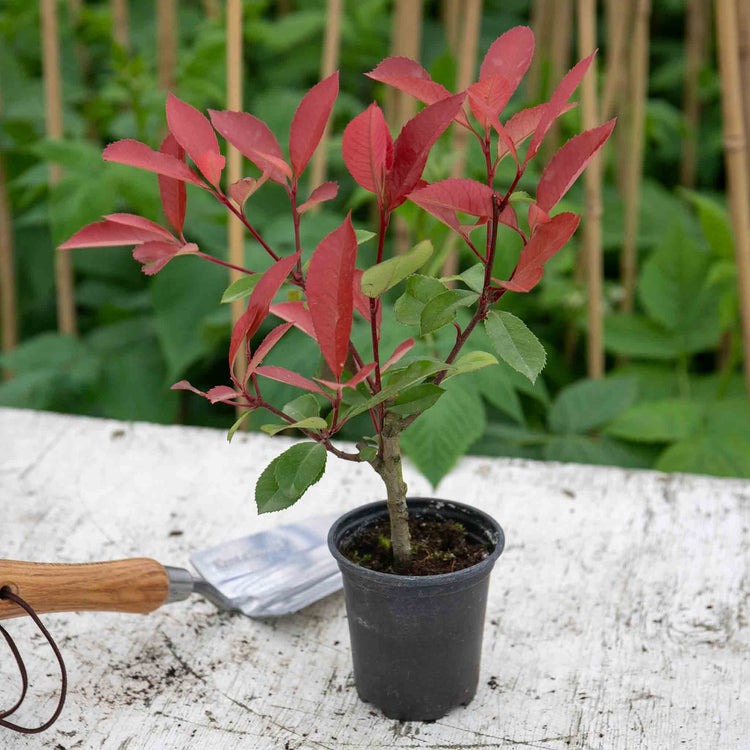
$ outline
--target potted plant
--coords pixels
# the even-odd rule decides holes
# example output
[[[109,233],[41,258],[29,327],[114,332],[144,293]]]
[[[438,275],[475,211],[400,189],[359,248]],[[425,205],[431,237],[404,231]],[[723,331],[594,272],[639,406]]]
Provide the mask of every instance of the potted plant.
[[[260,475],[255,495],[259,513],[288,508],[323,475],[328,452],[347,461],[369,463],[385,484],[386,501],[363,506],[341,517],[330,531],[329,544],[343,572],[357,686],[361,697],[382,708],[388,717],[416,720],[437,719],[453,706],[470,701],[476,689],[488,576],[503,546],[502,529],[486,514],[458,503],[418,498],[407,500],[399,438],[403,431],[442,396],[446,379],[497,364],[496,354],[533,381],[544,365],[545,350],[521,320],[497,306],[507,292],[528,293],[541,280],[545,263],[574,235],[580,216],[552,210],[610,135],[614,121],[577,135],[563,145],[542,172],[534,198],[515,190],[555,119],[570,108],[569,100],[592,61],[593,53],[570,70],[547,103],[499,119],[530,64],[535,43],[530,29],[517,26],[496,39],[485,56],[477,82],[454,96],[415,61],[401,57],[385,59],[368,76],[411,94],[426,105],[393,139],[375,102],[345,126],[342,144],[343,158],[355,182],[375,196],[377,215],[375,265],[357,269],[358,238],[349,215],[307,255],[299,237],[306,210],[337,195],[337,185],[327,181],[301,201],[301,177],[326,128],[338,91],[337,73],[317,84],[304,96],[292,120],[287,158],[267,125],[248,113],[210,110],[210,119],[170,94],[166,106],[169,133],[158,151],[131,139],[107,146],[103,159],[157,172],[163,208],[171,230],[132,214],[112,214],[74,234],[61,248],[130,245],[145,274],[154,274],[179,255],[192,255],[227,266],[227,262],[207,254],[185,237],[186,183],[207,191],[240,220],[272,260],[265,272],[233,266],[245,276],[233,286],[233,296],[248,295],[247,308],[232,329],[228,358],[230,383],[202,392],[184,380],[172,386],[242,410],[228,437],[254,409],[270,411],[277,423],[263,427],[270,434],[293,428],[307,437],[276,458]],[[409,200],[451,228],[477,258],[476,264],[456,278],[461,288],[418,273],[434,251],[428,240],[406,253],[385,258],[386,237],[395,209]],[[429,184],[421,179],[431,148],[451,124],[470,130],[486,163],[486,180],[449,179]],[[296,251],[278,255],[255,228],[245,201],[267,181],[278,183],[288,193]],[[408,337],[391,352],[381,350],[382,295],[398,285],[406,289],[394,308],[397,320],[426,334],[453,324],[456,340],[441,357],[416,355],[415,337]],[[293,325],[312,338],[320,348],[322,369],[298,372],[262,362]],[[223,158],[217,132],[258,168],[260,175],[222,187]],[[520,236],[523,247],[509,278],[495,278],[498,229],[505,226]],[[350,419],[369,413],[372,435],[362,435],[355,452],[337,447],[332,440]],[[303,394],[286,405],[267,402],[261,384],[268,379],[296,386]],[[471,334],[482,323],[495,352],[462,351]],[[354,315],[362,316],[369,327],[369,350],[358,349],[351,337]],[[498,163],[512,158],[516,177],[501,188],[494,183]],[[269,315],[282,321],[258,342],[256,334]],[[471,312],[466,323],[455,322],[462,307]],[[288,291],[286,300],[276,300],[283,287]],[[518,147],[531,138],[523,156]]]

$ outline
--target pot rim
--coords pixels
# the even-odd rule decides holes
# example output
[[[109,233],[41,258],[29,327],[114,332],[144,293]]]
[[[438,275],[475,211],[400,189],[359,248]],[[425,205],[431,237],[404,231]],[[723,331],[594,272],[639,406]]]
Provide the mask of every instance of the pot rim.
[[[397,585],[401,587],[424,587],[434,585],[446,585],[469,578],[480,577],[489,573],[503,551],[505,543],[504,531],[497,521],[487,513],[473,506],[451,500],[427,497],[406,497],[407,504],[410,508],[415,505],[432,506],[438,511],[442,505],[462,512],[466,515],[473,516],[475,521],[482,525],[490,538],[495,544],[494,550],[483,560],[459,571],[425,576],[408,576],[376,571],[360,566],[345,557],[338,548],[338,542],[343,535],[347,522],[351,522],[353,516],[366,515],[375,511],[387,511],[387,503],[383,500],[362,505],[340,516],[330,528],[327,539],[329,550],[341,568],[356,575],[362,579],[383,585]],[[351,523],[352,528],[360,523]]]

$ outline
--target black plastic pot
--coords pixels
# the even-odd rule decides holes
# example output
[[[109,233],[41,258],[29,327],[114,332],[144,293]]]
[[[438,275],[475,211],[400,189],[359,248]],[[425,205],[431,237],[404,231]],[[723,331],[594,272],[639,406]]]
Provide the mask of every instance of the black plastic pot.
[[[491,551],[487,558],[474,566],[452,573],[429,576],[401,576],[373,571],[356,565],[341,554],[340,545],[354,531],[388,516],[385,502],[369,504],[352,511],[339,518],[329,532],[328,545],[342,571],[351,641],[355,682],[360,698],[380,708],[388,718],[415,721],[437,720],[454,707],[467,704],[474,697],[478,683],[483,629],[490,572],[504,547],[504,534],[498,523],[485,513],[464,504],[427,498],[408,498],[410,513],[440,517],[462,523],[470,537],[487,544]]]

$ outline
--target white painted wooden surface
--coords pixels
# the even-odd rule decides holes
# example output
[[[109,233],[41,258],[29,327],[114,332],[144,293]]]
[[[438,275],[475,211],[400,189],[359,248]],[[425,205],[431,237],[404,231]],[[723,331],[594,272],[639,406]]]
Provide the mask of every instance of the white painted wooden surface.
[[[651,750],[750,748],[750,482],[510,460],[467,458],[443,483],[435,495],[469,502],[494,514],[505,528],[508,542],[491,581],[481,682],[475,702],[432,724],[392,722],[358,701],[352,682],[343,596],[339,593],[294,616],[261,622],[220,613],[197,597],[147,616],[104,614],[47,615],[46,622],[61,642],[69,667],[71,690],[62,719],[46,736],[26,738],[0,733],[0,748],[96,748],[139,750],[238,748],[538,748],[546,750],[647,748]],[[0,556],[41,561],[86,561],[142,555],[185,566],[192,550],[321,511],[344,510],[379,497],[378,485],[368,468],[332,461],[326,477],[289,513],[256,517],[252,497],[256,475],[286,445],[283,439],[239,435],[230,447],[222,431],[132,424],[6,409],[0,412]],[[36,706],[22,716],[29,721],[51,710],[57,679],[52,661],[27,622],[8,622],[33,662]],[[0,706],[10,704],[18,685],[8,653],[0,650]],[[411,494],[431,492],[427,482],[408,470]]]

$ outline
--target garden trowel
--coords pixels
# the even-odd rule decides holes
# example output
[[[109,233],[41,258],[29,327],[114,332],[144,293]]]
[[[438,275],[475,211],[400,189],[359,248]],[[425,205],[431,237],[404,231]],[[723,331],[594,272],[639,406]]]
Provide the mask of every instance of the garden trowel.
[[[144,558],[80,564],[52,564],[0,560],[0,588],[7,586],[31,605],[36,612],[106,611],[148,613],[165,604],[186,599],[193,593],[201,595],[223,610],[238,611],[252,617],[278,616],[293,613],[341,588],[342,584],[337,564],[327,548],[326,537],[335,515],[310,519],[230,541],[193,554],[191,560],[198,576],[183,568],[164,566],[155,560]],[[0,620],[23,615],[23,611],[8,601],[0,600]]]

